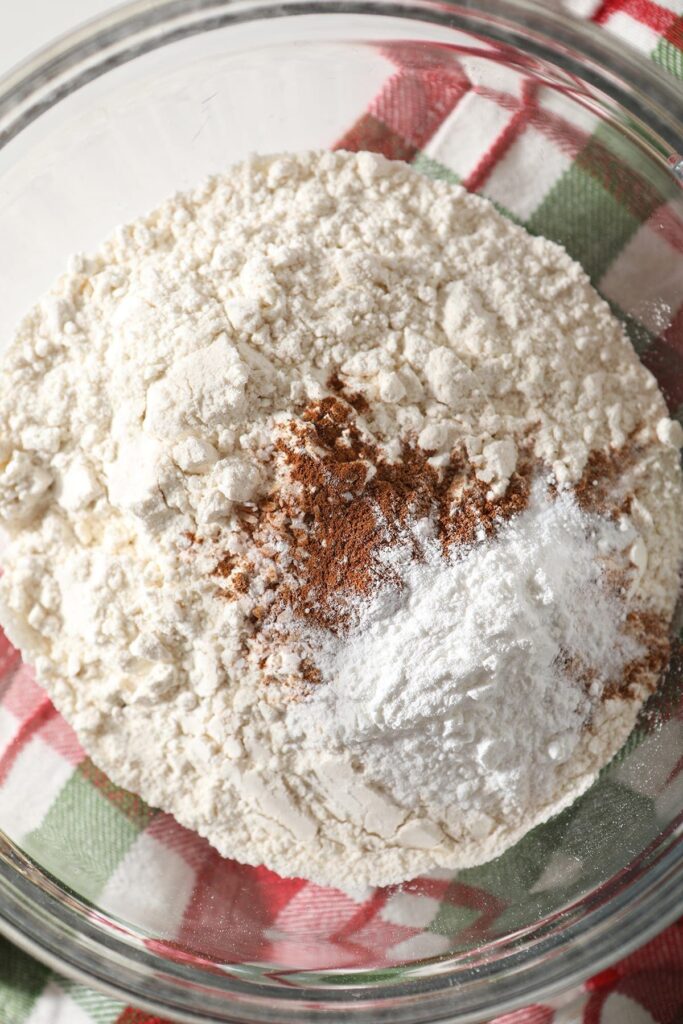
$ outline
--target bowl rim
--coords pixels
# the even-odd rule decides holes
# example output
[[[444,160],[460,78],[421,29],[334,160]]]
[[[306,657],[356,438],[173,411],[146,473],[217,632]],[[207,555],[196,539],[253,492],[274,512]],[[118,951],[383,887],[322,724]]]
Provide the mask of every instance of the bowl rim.
[[[51,106],[106,71],[170,42],[199,32],[246,20],[280,18],[306,14],[378,14],[441,23],[473,28],[481,15],[498,20],[499,28],[489,22],[490,37],[505,42],[516,36],[541,57],[547,55],[540,40],[552,29],[553,55],[569,73],[626,107],[646,141],[665,158],[676,177],[683,183],[683,92],[675,77],[596,25],[545,5],[543,0],[285,0],[281,4],[273,0],[131,0],[81,24],[35,51],[0,76],[0,147]],[[135,50],[120,44],[137,35]],[[77,66],[80,72],[68,78]],[[153,34],[164,27],[164,35]]]
[[[97,924],[107,916],[45,872],[0,832],[0,933],[59,973],[146,1010],[189,1022],[300,1024],[313,999],[321,1020],[375,1024],[377,1009],[387,1007],[398,1024],[435,1024],[446,1021],[461,1024],[481,1024],[483,1013],[502,1013],[531,1003],[542,1002],[577,985],[643,944],[680,915],[683,904],[682,855],[683,813],[653,845],[617,876],[628,884],[615,892],[615,877],[591,894],[594,907],[566,926],[573,907],[583,907],[586,897],[552,916],[562,918],[563,930],[545,929],[545,921],[523,931],[533,945],[536,961],[527,966],[525,953],[511,948],[503,964],[477,964],[475,978],[461,983],[445,956],[413,962],[407,971],[400,966],[381,971],[396,974],[396,982],[373,984],[372,969],[352,969],[355,980],[365,972],[371,984],[315,985],[307,979],[344,975],[344,970],[290,971],[277,967],[277,973],[303,979],[305,985],[278,989],[255,979],[249,964],[239,965],[230,974],[210,969],[209,986],[181,959],[162,962],[134,935],[111,919],[107,934]],[[457,1009],[451,1000],[454,981],[469,988]],[[649,862],[639,874],[642,856]]]
[[[311,1019],[375,1021],[379,1007],[398,1022],[445,1021],[472,1022],[547,998],[578,983],[636,948],[683,912],[683,813],[668,833],[624,870],[627,884],[618,893],[610,892],[611,880],[594,893],[594,906],[555,936],[538,927],[527,929],[533,956],[510,952],[509,963],[496,973],[479,965],[474,979],[461,979],[445,957],[415,961],[393,984],[357,983],[324,987],[314,980],[321,972],[296,971],[303,987],[277,990],[249,976],[249,969],[200,979],[184,964],[165,962],[135,942],[106,933],[97,924],[97,911],[51,878],[0,833],[0,933],[55,970],[150,1011],[188,1021],[233,1020],[297,1022],[311,1014]],[[313,14],[373,14],[436,22],[473,32],[485,22],[488,37],[509,43],[521,42],[529,54],[547,60],[600,94],[637,144],[683,183],[683,92],[673,78],[598,28],[527,0],[256,0],[136,0],[88,22],[54,41],[0,77],[0,150],[51,106],[112,68],[180,38],[243,21]],[[453,1006],[452,985],[459,984],[459,1006]]]

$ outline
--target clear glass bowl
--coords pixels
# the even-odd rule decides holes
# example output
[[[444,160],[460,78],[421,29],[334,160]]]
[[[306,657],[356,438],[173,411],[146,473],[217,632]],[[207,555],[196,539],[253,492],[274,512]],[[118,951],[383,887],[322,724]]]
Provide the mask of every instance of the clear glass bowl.
[[[251,152],[358,144],[413,160],[425,172],[461,177],[531,228],[563,243],[584,264],[623,320],[641,357],[657,375],[675,415],[683,396],[683,295],[683,197],[680,189],[683,104],[680,88],[614,39],[547,9],[511,0],[474,0],[466,5],[420,0],[270,3],[257,0],[147,0],[119,10],[55,44],[0,82],[0,323],[5,340],[18,317],[61,270],[70,252],[90,249],[116,225]],[[360,896],[304,886],[218,858],[204,843],[109,784],[82,756],[65,726],[46,712],[28,670],[7,652],[0,684],[0,737],[13,734],[20,718],[33,737],[14,761],[0,798],[0,925],[9,937],[54,967],[156,1012],[186,1020],[301,1022],[307,1020],[475,1021],[567,988],[623,954],[683,911],[681,658],[676,646],[671,669],[623,752],[581,801],[490,865]],[[504,173],[483,166],[479,156],[522,95],[533,100],[524,131],[508,141]],[[81,764],[69,783],[91,794],[87,829],[79,819],[84,802],[62,800],[59,819],[30,828],[67,764]],[[113,870],[123,826],[139,838],[125,877]],[[537,210],[534,197],[552,183],[554,200]],[[104,805],[121,817],[114,834]],[[617,267],[606,259],[616,246],[623,250]]]

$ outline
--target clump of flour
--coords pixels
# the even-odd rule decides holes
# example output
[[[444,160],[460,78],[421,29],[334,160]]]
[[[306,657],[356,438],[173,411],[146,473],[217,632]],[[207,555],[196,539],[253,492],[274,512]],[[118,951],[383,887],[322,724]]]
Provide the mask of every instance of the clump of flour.
[[[394,461],[409,440],[439,472],[460,451],[492,501],[505,496],[525,445],[561,491],[579,483],[594,452],[636,451],[618,486],[629,499],[621,514],[623,548],[606,526],[609,547],[627,581],[621,613],[637,610],[669,621],[677,592],[681,545],[680,427],[669,420],[663,399],[605,303],[563,249],[506,221],[488,202],[371,154],[311,153],[254,158],[115,232],[97,253],[72,258],[67,272],[24,320],[4,359],[0,391],[0,519],[8,537],[0,583],[0,619],[96,762],[113,778],[206,836],[223,854],[333,884],[389,883],[438,865],[456,867],[491,857],[586,786],[630,730],[640,700],[584,693],[569,678],[564,698],[571,713],[564,732],[557,726],[559,706],[542,699],[529,710],[513,686],[495,692],[509,724],[523,711],[537,716],[539,781],[514,787],[514,809],[492,812],[500,737],[485,697],[500,659],[534,648],[540,633],[512,640],[513,629],[529,630],[545,607],[553,643],[540,645],[534,657],[547,660],[564,627],[567,658],[576,651],[574,626],[556,604],[563,590],[543,545],[528,550],[542,559],[549,577],[524,601],[509,574],[491,585],[501,599],[498,621],[482,593],[458,610],[471,637],[477,607],[487,631],[452,677],[461,683],[419,698],[436,709],[429,726],[435,759],[462,744],[463,775],[442,806],[411,786],[415,765],[395,763],[382,782],[383,747],[338,735],[332,763],[322,760],[313,728],[319,701],[336,700],[335,681],[320,682],[320,693],[295,705],[287,688],[265,687],[259,667],[246,653],[258,608],[273,582],[253,564],[247,588],[227,598],[221,581],[233,558],[250,563],[250,519],[278,484],[273,446],[283,427],[329,393],[331,374],[359,398],[365,435]],[[387,700],[370,699],[365,714],[410,728],[408,703],[376,661],[349,680],[355,641],[349,642],[349,663],[322,644],[321,666],[355,693],[386,678]],[[423,573],[442,571],[429,561],[402,569],[407,590],[395,608],[381,592],[371,614],[404,636],[407,594],[424,623]],[[522,517],[500,540],[448,566],[462,595],[470,566],[498,558],[511,570],[528,521]],[[588,551],[563,497],[555,508],[528,510],[541,522],[554,523],[575,553]],[[474,722],[438,711],[466,685]],[[598,615],[603,593],[597,584],[586,604]],[[628,654],[617,642],[600,672]],[[601,530],[580,520],[594,541]],[[553,601],[538,605],[544,586]]]

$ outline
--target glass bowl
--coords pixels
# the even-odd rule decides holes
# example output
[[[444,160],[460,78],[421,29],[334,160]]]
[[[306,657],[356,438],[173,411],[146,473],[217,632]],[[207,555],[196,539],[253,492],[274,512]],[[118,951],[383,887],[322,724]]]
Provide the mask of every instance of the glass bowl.
[[[675,417],[683,400],[683,198],[680,187],[683,104],[680,88],[609,36],[548,9],[513,0],[477,0],[461,5],[433,0],[270,2],[266,0],[150,0],[122,8],[53,45],[0,81],[0,325],[6,342],[14,322],[60,271],[70,253],[93,247],[117,224],[250,153],[335,146],[375,149],[482,192],[531,230],[561,242],[581,261],[624,323],[640,356],[657,376]],[[165,1016],[194,1021],[478,1021],[569,987],[631,949],[683,912],[682,660],[676,638],[671,667],[626,747],[581,800],[491,864],[452,875],[445,872],[371,893],[325,890],[221,859],[205,843],[113,785],[93,766],[6,643],[0,661],[0,924],[7,936],[56,969]]]

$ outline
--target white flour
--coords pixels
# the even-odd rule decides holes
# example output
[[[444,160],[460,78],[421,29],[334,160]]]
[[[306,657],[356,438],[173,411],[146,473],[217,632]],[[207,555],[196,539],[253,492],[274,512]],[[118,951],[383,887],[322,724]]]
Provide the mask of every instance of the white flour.
[[[421,797],[411,789],[412,764],[398,765],[387,790],[364,774],[351,747],[322,764],[316,746],[298,743],[294,720],[306,710],[259,686],[259,675],[242,655],[251,607],[248,599],[226,602],[211,574],[218,550],[240,552],[248,546],[236,504],[258,499],[273,485],[270,447],[279,425],[295,416],[309,400],[324,396],[331,371],[368,400],[367,430],[390,456],[398,457],[401,438],[412,437],[442,466],[455,446],[463,447],[493,497],[504,492],[517,463],[520,439],[531,436],[535,455],[563,486],[579,479],[591,451],[634,443],[640,454],[623,487],[634,496],[623,529],[632,576],[628,604],[670,617],[678,586],[681,502],[678,425],[670,423],[663,400],[608,309],[564,250],[505,221],[487,202],[372,155],[336,153],[254,159],[186,195],[176,196],[147,218],[117,231],[96,255],[73,258],[68,272],[24,320],[5,359],[0,396],[0,516],[10,537],[0,588],[1,619],[97,763],[114,778],[207,837],[225,854],[329,883],[391,882],[433,866],[469,864],[490,857],[584,789],[631,728],[638,702],[613,700],[594,706],[592,723],[569,754],[559,734],[530,752],[529,774],[547,773],[537,791],[520,782],[514,815],[471,818],[488,805],[499,734],[492,721],[483,773],[465,769],[453,783],[448,816],[426,821]],[[526,729],[529,699],[507,689],[505,729]],[[432,737],[439,756],[459,737],[437,714]]]

